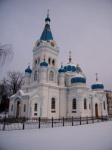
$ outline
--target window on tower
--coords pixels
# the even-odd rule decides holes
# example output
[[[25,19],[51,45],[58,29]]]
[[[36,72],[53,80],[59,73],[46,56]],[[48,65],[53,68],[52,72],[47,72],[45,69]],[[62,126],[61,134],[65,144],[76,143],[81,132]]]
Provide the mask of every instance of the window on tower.
[[[51,59],[49,57],[48,62],[48,64],[51,64]]]
[[[35,67],[37,64],[37,60],[35,60]]]
[[[53,58],[52,63],[52,65],[55,66],[55,60]]]

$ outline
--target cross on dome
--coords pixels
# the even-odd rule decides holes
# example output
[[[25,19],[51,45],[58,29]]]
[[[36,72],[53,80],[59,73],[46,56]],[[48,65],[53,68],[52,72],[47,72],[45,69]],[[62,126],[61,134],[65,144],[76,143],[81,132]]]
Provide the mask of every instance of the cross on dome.
[[[49,17],[49,8],[47,12],[47,17]]]
[[[70,64],[72,59],[71,56],[71,50],[69,53],[69,62]]]
[[[63,62],[61,62],[61,68],[63,68]]]
[[[98,80],[98,73],[94,74],[96,75],[96,83]]]

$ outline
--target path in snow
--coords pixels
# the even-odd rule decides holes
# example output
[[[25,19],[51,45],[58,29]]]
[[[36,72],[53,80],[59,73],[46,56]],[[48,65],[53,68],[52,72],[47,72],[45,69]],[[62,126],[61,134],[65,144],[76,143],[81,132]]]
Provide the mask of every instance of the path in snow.
[[[43,129],[18,130],[10,131],[0,131],[0,150],[112,150],[112,122],[103,122],[101,123],[100,123],[85,125],[69,127],[47,128]]]

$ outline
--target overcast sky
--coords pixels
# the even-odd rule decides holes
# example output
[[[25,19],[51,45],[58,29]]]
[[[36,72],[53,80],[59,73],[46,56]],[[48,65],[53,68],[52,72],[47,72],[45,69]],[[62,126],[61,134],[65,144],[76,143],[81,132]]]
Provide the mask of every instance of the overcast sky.
[[[12,70],[23,72],[27,68],[29,61],[32,66],[32,61],[33,55],[32,50],[36,42],[40,37],[44,28],[46,15],[48,9],[50,9],[51,29],[53,37],[57,44],[60,50],[59,57],[59,68],[60,66],[61,60],[65,66],[68,62],[69,51],[73,52],[72,53],[72,60],[74,64],[79,64],[87,78],[87,86],[90,88],[93,83],[95,83],[95,73],[98,73],[99,81],[103,83],[105,87],[105,90],[112,90],[112,0],[51,0],[0,0],[0,44],[12,44],[14,52],[14,57],[11,63],[4,66],[2,68],[0,71],[0,80],[5,76],[7,71]]]

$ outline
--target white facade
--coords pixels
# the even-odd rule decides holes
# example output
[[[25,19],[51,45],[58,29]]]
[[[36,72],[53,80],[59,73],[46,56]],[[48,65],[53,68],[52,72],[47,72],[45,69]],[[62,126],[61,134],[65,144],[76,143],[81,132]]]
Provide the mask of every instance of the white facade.
[[[52,34],[50,28],[50,19],[48,14],[46,21],[45,27],[41,37],[36,43],[33,49],[33,54],[32,71],[29,66],[25,71],[25,85],[14,95],[10,97],[9,116],[22,117],[28,117],[33,118],[31,117],[53,118],[51,117],[58,118],[67,117],[92,116],[96,116],[107,115],[107,106],[106,95],[102,86],[102,84],[98,82],[98,78],[92,90],[89,90],[86,86],[86,76],[82,72],[81,68],[77,65],[73,65],[71,57],[71,52],[69,58],[69,63],[64,68],[62,64],[61,67],[58,71],[58,61],[59,49],[56,44],[56,43],[53,39]],[[97,87],[97,85],[101,85],[101,86]]]

